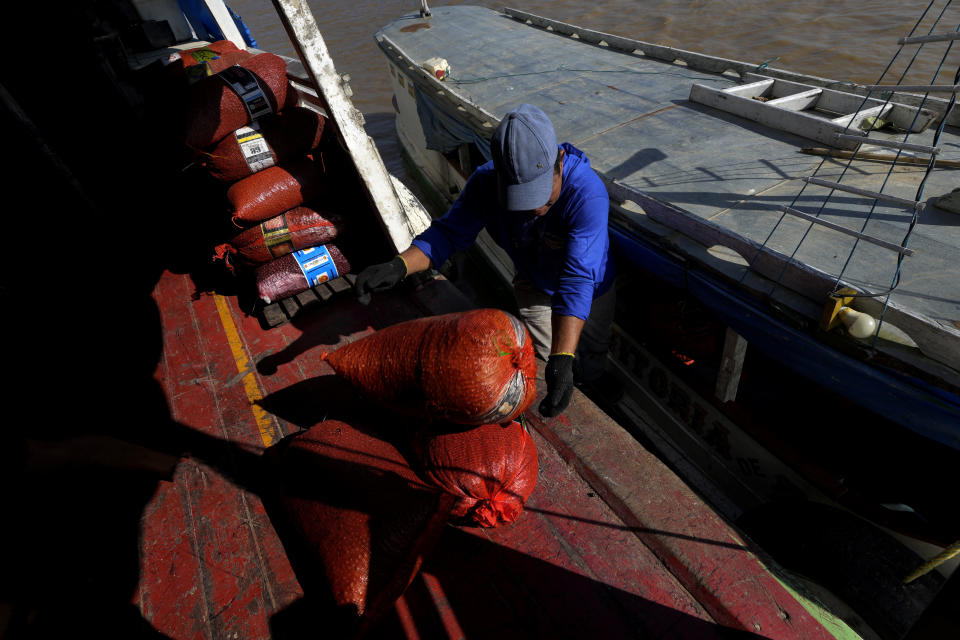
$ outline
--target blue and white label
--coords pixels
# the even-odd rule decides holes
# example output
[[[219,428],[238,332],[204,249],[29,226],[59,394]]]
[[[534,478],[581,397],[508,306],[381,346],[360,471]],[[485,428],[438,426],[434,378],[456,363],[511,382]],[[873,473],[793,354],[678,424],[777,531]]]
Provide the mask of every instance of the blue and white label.
[[[319,246],[296,251],[292,254],[297,261],[303,274],[310,286],[315,286],[339,276],[331,255],[326,246]]]

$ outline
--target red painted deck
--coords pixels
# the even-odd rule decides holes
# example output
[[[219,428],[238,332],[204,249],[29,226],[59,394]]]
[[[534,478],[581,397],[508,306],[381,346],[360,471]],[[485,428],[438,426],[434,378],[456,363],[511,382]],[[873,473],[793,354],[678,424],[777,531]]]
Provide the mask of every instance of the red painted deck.
[[[615,425],[579,394],[570,410],[559,420],[544,421],[531,414],[540,460],[539,482],[523,516],[514,525],[492,530],[449,527],[410,588],[372,634],[378,637],[595,637],[708,638],[736,630],[759,637],[829,637],[764,570],[725,525],[656,460],[626,440],[610,439]],[[303,592],[250,473],[262,451],[283,436],[349,410],[350,396],[317,356],[318,352],[402,319],[438,312],[449,283],[433,280],[418,295],[384,294],[364,308],[347,295],[295,322],[269,330],[237,309],[235,298],[211,294],[196,297],[190,277],[165,272],[153,291],[163,333],[162,355],[154,372],[169,411],[168,435],[183,456],[151,460],[157,470],[176,460],[176,465],[145,484],[140,513],[127,514],[130,600],[146,625],[168,638],[267,638],[287,632],[308,634],[323,623],[297,608]],[[637,483],[621,498],[616,483]],[[647,512],[638,513],[632,500],[639,495]],[[139,545],[131,545],[134,527],[139,526]]]
[[[107,614],[115,617],[122,637],[239,638],[300,637],[322,631],[323,623],[304,603],[300,575],[266,509],[262,493],[261,453],[284,436],[328,419],[363,415],[367,410],[317,356],[319,352],[403,319],[450,310],[463,303],[449,283],[434,279],[417,292],[379,294],[369,308],[359,305],[348,292],[289,324],[269,330],[238,309],[236,298],[217,294],[196,295],[190,276],[164,271],[151,294],[161,332],[151,383],[131,397],[116,397],[115,409],[127,408],[126,433],[70,434],[52,441],[33,441],[19,507],[30,517],[21,537],[4,541],[25,553],[11,575],[28,589],[25,608],[49,616],[54,630],[67,619],[93,624]],[[370,634],[380,638],[497,637],[712,638],[732,633],[765,638],[831,637],[759,563],[741,539],[657,460],[578,392],[566,415],[551,421],[528,413],[541,462],[538,484],[521,518],[511,526],[488,530],[448,526],[407,592]],[[76,601],[75,617],[64,619],[35,604],[49,597]],[[119,371],[111,373],[120,392],[132,394]]]

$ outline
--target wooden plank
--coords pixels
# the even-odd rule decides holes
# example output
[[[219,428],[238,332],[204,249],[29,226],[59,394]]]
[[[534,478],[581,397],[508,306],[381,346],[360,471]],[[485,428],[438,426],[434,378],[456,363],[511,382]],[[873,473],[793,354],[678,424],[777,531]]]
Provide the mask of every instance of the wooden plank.
[[[319,285],[316,285],[313,289],[318,297],[323,301],[327,301],[333,296],[334,292],[328,285],[328,283],[323,283]]]
[[[350,290],[352,286],[347,282],[345,278],[339,277],[341,278],[336,278],[329,281],[325,284],[335,293],[338,293]]]
[[[279,303],[274,303],[265,306],[262,312],[262,316],[265,323],[268,327],[273,327],[281,325],[289,320],[289,315],[288,317]]]
[[[734,95],[750,97],[757,97],[766,95],[775,83],[774,79],[769,78],[724,89],[724,92]]]
[[[950,41],[960,39],[960,32],[948,32],[948,33],[924,35],[922,36],[911,36],[903,37],[898,40],[898,44],[902,45],[911,44],[920,44],[924,43]]]
[[[914,92],[953,93],[957,93],[960,89],[960,85],[915,85],[901,84],[899,85],[865,85],[865,88],[870,91],[877,91],[892,92],[897,91]]]
[[[844,139],[848,139],[859,143],[899,149],[906,151],[936,155],[941,152],[941,148],[928,145],[917,144],[879,138],[871,138],[864,141],[863,136],[846,134],[839,134],[838,137]]]
[[[899,155],[892,153],[877,153],[861,151],[842,150],[820,147],[809,147],[799,150],[803,153],[845,159],[855,158],[856,160],[895,163],[902,165],[917,165],[926,166],[930,164],[930,159],[906,155]],[[960,168],[960,161],[954,160],[935,160],[935,167]]]
[[[312,85],[321,93],[330,117],[336,124],[338,132],[354,164],[371,204],[378,213],[384,229],[397,252],[405,250],[419,230],[422,220],[411,219],[401,204],[392,181],[372,140],[364,131],[360,115],[347,96],[311,10],[305,0],[272,0],[280,18],[310,77]]]
[[[246,43],[223,0],[203,0],[204,3],[216,22],[222,33],[225,39],[230,41],[240,49],[244,51],[247,47]]]
[[[814,117],[807,112],[796,112],[769,107],[765,103],[745,97],[733,95],[722,90],[695,83],[691,88],[689,99],[694,102],[706,105],[770,127],[829,144],[834,144],[847,148],[855,148],[855,143],[837,140],[836,135],[846,129],[826,119]]]
[[[891,100],[880,100],[851,92],[822,88],[816,109],[825,113],[854,114],[866,108],[881,107],[892,107],[884,110],[884,114],[896,127],[916,133],[923,132],[936,117],[933,111],[897,103]],[[813,85],[778,79],[770,91],[775,98],[812,89]],[[768,76],[755,73],[746,73],[743,80],[750,82]]]
[[[814,177],[806,177],[802,180],[807,183],[847,192],[859,195],[869,199],[876,199],[897,204],[906,208],[914,210],[922,208],[923,203],[914,200],[910,200],[870,190],[860,188],[845,184]]]
[[[722,359],[716,383],[715,392],[716,397],[722,402],[731,402],[735,400],[748,344],[744,338],[727,326]]]
[[[799,217],[812,223],[820,225],[857,238],[892,250],[905,255],[913,255],[914,251],[911,249],[869,236],[826,220],[788,206],[782,206],[781,210],[792,215]]]
[[[865,119],[874,117],[881,118],[887,115],[892,109],[892,105],[885,105],[861,110],[850,114],[834,118],[832,122],[846,129],[861,130],[861,124]],[[838,142],[844,140],[838,137]]]
[[[289,297],[279,301],[279,303],[283,308],[288,317],[293,318],[299,311],[302,307],[296,301],[295,297]]]
[[[316,302],[320,299],[318,295],[314,292],[313,287],[297,294],[295,297],[298,303],[302,306],[306,306]]]
[[[794,94],[766,101],[766,105],[794,111],[800,111],[812,108],[816,106],[824,89],[814,88]]]

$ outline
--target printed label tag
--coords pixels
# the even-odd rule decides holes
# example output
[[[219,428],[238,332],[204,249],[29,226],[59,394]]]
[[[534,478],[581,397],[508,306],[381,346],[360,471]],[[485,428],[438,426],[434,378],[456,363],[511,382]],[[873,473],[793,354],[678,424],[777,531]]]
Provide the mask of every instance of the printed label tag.
[[[253,173],[274,166],[275,161],[268,144],[261,133],[254,128],[245,126],[237,130],[235,134],[238,143],[245,160]]]
[[[190,51],[189,54],[197,63],[202,63],[217,59],[221,56],[214,51],[205,47],[194,51]]]
[[[252,120],[272,113],[272,109],[256,76],[249,70],[237,64],[217,74],[242,101]]]
[[[325,246],[320,246],[297,251],[293,253],[307,281],[312,287],[339,276],[329,252]]]
[[[290,231],[286,219],[286,213],[282,215],[264,222],[260,225],[266,247],[272,256],[276,258],[291,252],[294,250]]]

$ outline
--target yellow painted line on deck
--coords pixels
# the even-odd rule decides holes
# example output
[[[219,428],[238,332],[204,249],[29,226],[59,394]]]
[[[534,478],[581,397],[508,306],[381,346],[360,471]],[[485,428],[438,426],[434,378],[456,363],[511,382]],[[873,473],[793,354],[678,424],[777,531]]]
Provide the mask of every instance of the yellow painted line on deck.
[[[262,440],[265,446],[269,447],[277,440],[276,435],[278,430],[272,418],[259,404],[264,396],[254,371],[250,370],[250,362],[238,330],[233,320],[227,300],[223,296],[214,295],[215,300],[221,322],[239,373],[244,374],[243,378],[244,388]]]

